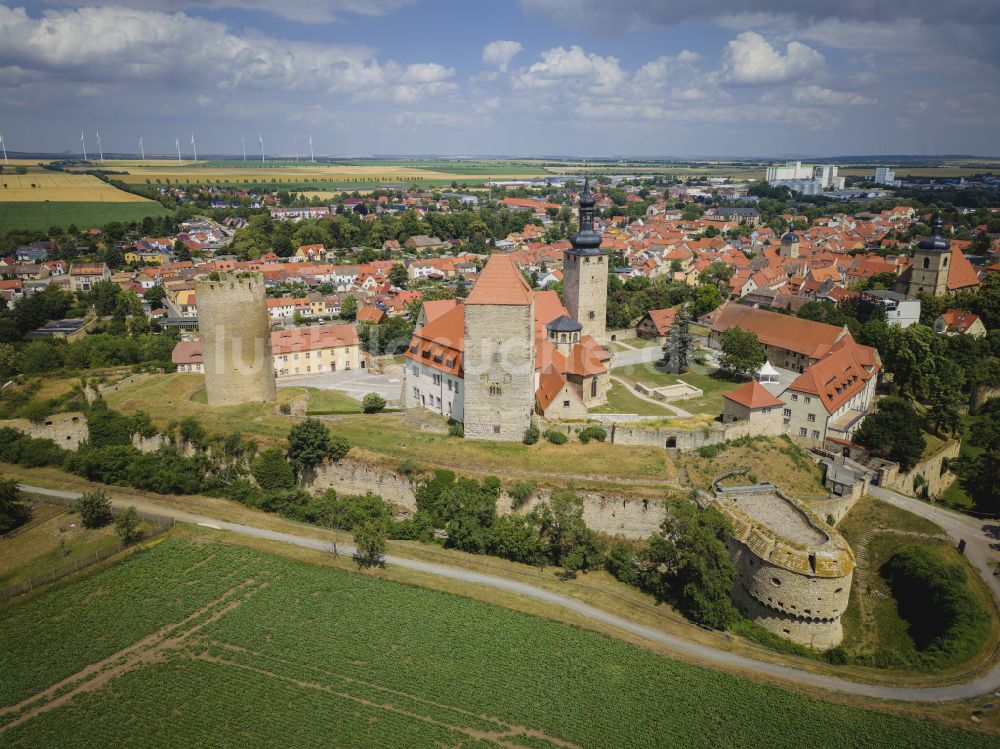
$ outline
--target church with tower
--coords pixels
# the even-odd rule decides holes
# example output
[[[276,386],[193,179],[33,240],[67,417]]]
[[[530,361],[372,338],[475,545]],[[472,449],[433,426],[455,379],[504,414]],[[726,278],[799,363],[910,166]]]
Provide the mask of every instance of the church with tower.
[[[611,354],[605,349],[608,265],[610,257],[600,249],[601,239],[594,229],[594,199],[587,179],[579,203],[580,226],[564,256],[562,300],[555,291],[534,291],[508,255],[492,254],[464,303],[454,300],[425,303],[421,324],[415,331],[405,356],[402,398],[406,408],[426,408],[463,423],[466,438],[520,442],[534,414],[553,420],[583,418],[591,407],[606,404]]]
[[[942,296],[978,287],[980,283],[975,269],[966,257],[957,249],[952,248],[950,241],[943,236],[943,223],[940,216],[935,216],[932,225],[932,236],[920,241],[914,253],[912,266],[900,277],[899,290],[912,297],[922,292],[936,296]]]

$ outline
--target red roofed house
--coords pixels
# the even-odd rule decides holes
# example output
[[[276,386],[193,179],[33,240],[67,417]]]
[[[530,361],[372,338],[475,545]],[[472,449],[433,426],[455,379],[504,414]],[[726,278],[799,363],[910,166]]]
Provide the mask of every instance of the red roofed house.
[[[378,324],[384,322],[387,318],[386,312],[376,307],[370,306],[366,306],[357,312],[357,321]]]
[[[937,318],[934,323],[934,332],[952,335],[963,334],[975,337],[985,336],[987,332],[986,328],[979,316],[970,312],[954,309],[948,309]]]
[[[636,327],[637,336],[643,339],[656,341],[661,344],[665,342],[676,316],[676,309],[671,308],[651,310],[639,321]]]
[[[722,419],[723,423],[729,423],[737,421],[763,422],[774,421],[779,415],[784,406],[783,402],[767,390],[761,383],[754,379],[737,389],[724,395]]]

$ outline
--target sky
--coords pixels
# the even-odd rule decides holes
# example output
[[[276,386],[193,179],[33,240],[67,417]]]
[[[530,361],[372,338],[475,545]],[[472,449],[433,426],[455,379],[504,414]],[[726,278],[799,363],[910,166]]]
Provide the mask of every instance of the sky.
[[[147,154],[171,152],[179,135],[186,158],[195,132],[199,154],[240,152],[243,137],[249,151],[259,153],[258,134],[270,156],[306,152],[311,135],[317,156],[405,155],[760,157],[956,153],[1000,156],[1000,0],[542,0],[123,0],[120,5],[81,0],[23,3],[0,0],[0,132],[9,151],[79,152],[81,130],[93,152],[99,131],[105,152],[135,153],[142,135]]]

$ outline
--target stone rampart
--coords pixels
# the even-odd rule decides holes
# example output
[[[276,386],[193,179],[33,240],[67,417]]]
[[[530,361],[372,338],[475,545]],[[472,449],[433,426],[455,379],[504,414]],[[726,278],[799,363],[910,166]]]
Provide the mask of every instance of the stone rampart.
[[[895,463],[884,463],[880,469],[878,485],[911,496],[923,495],[925,491],[928,497],[937,497],[948,489],[957,478],[955,474],[946,468],[946,462],[958,458],[960,450],[960,442],[956,439],[946,444],[937,452],[914,465],[909,471],[901,472]]]
[[[14,419],[0,421],[0,428],[12,428],[29,436],[36,439],[50,439],[61,449],[76,451],[80,444],[88,438],[88,427],[85,415],[79,411],[51,415],[39,423],[33,422],[27,419]]]
[[[753,420],[736,421],[725,424],[714,421],[704,425],[698,425],[692,421],[691,426],[682,425],[660,426],[651,424],[615,422],[609,439],[615,444],[648,446],[687,451],[693,451],[703,446],[719,444],[746,436],[777,436],[783,433],[783,425],[780,411],[775,410],[772,414]]]

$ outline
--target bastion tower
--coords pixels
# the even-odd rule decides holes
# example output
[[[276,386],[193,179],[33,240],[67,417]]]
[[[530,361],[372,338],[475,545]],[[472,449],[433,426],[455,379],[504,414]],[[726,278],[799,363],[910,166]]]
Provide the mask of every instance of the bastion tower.
[[[606,344],[607,289],[609,256],[600,249],[601,238],[594,230],[595,199],[590,190],[588,177],[579,201],[579,232],[570,238],[572,248],[565,251],[563,269],[563,300],[570,316],[581,324],[583,336],[589,335],[600,344]]]
[[[258,272],[220,273],[201,277],[195,281],[196,298],[208,405],[235,405],[245,403],[274,401],[276,397],[276,384],[273,366],[269,317],[266,306],[264,280]]]

